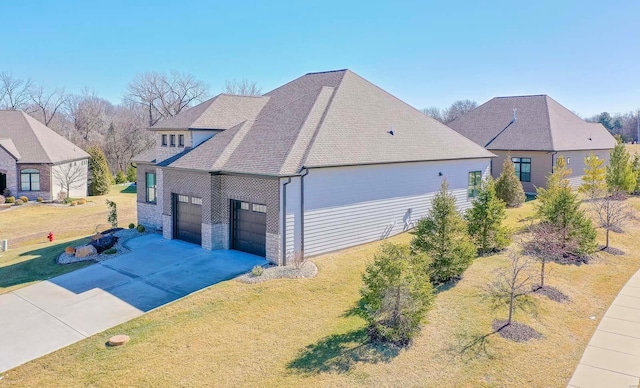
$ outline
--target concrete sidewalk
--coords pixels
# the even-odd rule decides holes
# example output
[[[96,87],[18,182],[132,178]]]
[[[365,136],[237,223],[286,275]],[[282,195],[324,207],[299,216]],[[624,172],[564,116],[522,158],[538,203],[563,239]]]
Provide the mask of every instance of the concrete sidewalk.
[[[589,388],[587,387],[625,388],[638,387],[640,379],[640,270],[626,283],[602,319],[590,341],[567,387]]]
[[[207,251],[196,245],[176,240],[167,240],[158,235],[146,235],[126,242],[132,252],[44,281],[4,294],[0,295],[0,373],[142,315],[148,311],[181,298],[193,292],[249,271],[253,266],[267,264],[264,258],[236,251]]]

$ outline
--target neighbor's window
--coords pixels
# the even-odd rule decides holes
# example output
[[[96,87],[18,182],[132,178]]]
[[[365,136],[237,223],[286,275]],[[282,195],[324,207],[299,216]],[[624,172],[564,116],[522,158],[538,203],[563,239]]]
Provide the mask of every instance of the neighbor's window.
[[[21,191],[40,191],[40,172],[35,169],[22,169],[21,172]]]
[[[172,134],[170,136],[170,145],[171,147],[175,147],[176,145],[175,136],[176,135]]]
[[[178,137],[178,146],[180,147],[184,147],[184,135],[182,134],[181,133]]]
[[[167,135],[165,134],[164,133],[161,137],[161,145],[163,146],[167,146]]]
[[[511,159],[514,164],[515,173],[521,182],[530,182],[531,168],[531,158],[521,158],[515,157]]]
[[[156,177],[156,173],[146,173],[146,202],[151,203],[156,203],[157,199]]]
[[[482,172],[480,171],[471,171],[468,175],[468,197],[472,198],[477,196],[479,191],[482,179]]]

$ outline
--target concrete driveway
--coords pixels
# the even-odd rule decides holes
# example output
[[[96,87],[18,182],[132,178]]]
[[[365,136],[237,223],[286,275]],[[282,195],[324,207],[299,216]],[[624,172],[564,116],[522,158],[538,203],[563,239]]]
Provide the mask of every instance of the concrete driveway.
[[[264,258],[236,251],[207,251],[196,245],[176,240],[167,240],[158,235],[147,235],[129,240],[126,244],[132,251],[109,260],[5,294],[0,294],[0,373],[139,316],[153,309],[183,297],[193,292],[249,271],[253,266],[265,264]]]

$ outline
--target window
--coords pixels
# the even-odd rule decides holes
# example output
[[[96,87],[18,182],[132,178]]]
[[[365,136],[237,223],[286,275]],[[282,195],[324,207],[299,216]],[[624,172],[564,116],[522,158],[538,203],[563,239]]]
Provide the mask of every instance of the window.
[[[178,138],[178,146],[180,147],[184,147],[184,135],[182,134],[180,134]]]
[[[176,134],[171,134],[170,137],[170,145],[171,147],[175,147],[176,146],[175,135]]]
[[[252,210],[255,212],[265,213],[267,212],[267,208],[266,205],[254,204],[252,204]]]
[[[479,191],[482,179],[482,172],[480,171],[472,171],[468,173],[468,197],[472,198],[477,196]]]
[[[189,203],[189,197],[186,195],[177,195],[177,198],[178,202],[187,203]]]
[[[515,173],[521,182],[530,182],[531,177],[531,158],[521,158],[515,157],[511,159],[514,164]]]
[[[146,202],[151,203],[156,203],[157,199],[156,177],[156,173],[146,173]]]
[[[161,145],[163,146],[167,146],[167,135],[165,134],[164,133],[161,137],[162,140]]]
[[[40,191],[40,172],[35,169],[22,169],[21,172],[21,191]]]
[[[192,197],[191,200],[192,204],[197,205],[202,205],[202,198],[194,197]]]

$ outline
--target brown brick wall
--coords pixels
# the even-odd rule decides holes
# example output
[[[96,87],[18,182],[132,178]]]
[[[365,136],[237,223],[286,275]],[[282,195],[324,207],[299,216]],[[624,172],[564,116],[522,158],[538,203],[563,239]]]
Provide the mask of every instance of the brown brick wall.
[[[51,166],[46,164],[22,164],[20,163],[17,165],[18,173],[17,179],[18,183],[18,191],[17,196],[27,196],[30,200],[34,200],[41,196],[45,200],[57,199],[51,194]],[[20,173],[24,169],[37,169],[40,173],[40,191],[22,191]]]

